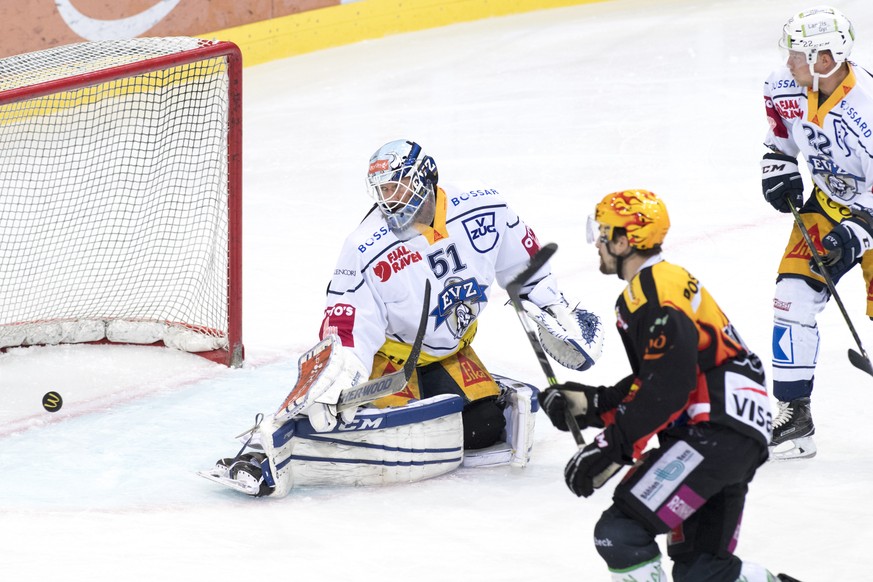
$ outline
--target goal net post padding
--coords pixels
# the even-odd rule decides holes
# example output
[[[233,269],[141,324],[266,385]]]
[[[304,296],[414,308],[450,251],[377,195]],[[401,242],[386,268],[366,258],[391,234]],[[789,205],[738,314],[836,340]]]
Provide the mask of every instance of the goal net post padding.
[[[105,342],[164,345],[204,356],[233,367],[242,364],[241,132],[242,66],[239,49],[231,43],[175,36],[81,43],[0,59],[0,348],[60,343]]]

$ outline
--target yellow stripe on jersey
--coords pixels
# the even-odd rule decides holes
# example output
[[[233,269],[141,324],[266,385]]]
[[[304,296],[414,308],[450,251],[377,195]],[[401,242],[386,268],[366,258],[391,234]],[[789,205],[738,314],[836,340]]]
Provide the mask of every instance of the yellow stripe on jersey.
[[[837,89],[832,93],[821,107],[819,107],[819,93],[808,90],[808,121],[822,127],[827,114],[840,103],[856,84],[856,78],[852,67],[849,63],[849,73]]]
[[[392,362],[396,366],[401,367],[409,357],[412,345],[389,339],[388,338],[376,354]],[[460,340],[457,348],[450,353],[439,356],[435,356],[428,353],[422,348],[418,362],[418,366],[422,366],[448,358],[472,343],[478,328],[478,321],[474,321]]]
[[[820,189],[817,186],[814,190],[814,194],[823,212],[835,222],[841,222],[843,219],[851,217],[851,211],[845,206],[834,201]]]
[[[659,296],[658,300],[661,305],[670,305],[682,311],[693,320],[699,320],[703,315],[698,313],[701,307],[707,308],[703,303],[705,292],[700,285],[698,280],[680,266],[663,261],[652,266],[653,277],[657,283]]]
[[[647,299],[642,289],[639,276],[635,276],[628,285],[624,291],[623,294],[625,302],[630,313],[633,313],[647,303]]]
[[[432,245],[439,241],[448,237],[448,233],[446,224],[447,202],[445,191],[438,186],[435,197],[435,213],[433,226],[416,223],[415,227],[428,241],[429,245]]]
[[[466,345],[463,349],[438,361],[438,362],[457,389],[469,401],[499,395],[499,388],[491,375],[486,369],[470,345]],[[400,392],[375,400],[372,404],[379,408],[404,406],[411,401],[434,396],[435,392],[444,393],[445,383],[438,386],[425,384],[423,388],[419,386],[419,374],[412,375],[407,385]],[[398,369],[379,352],[374,359],[372,377],[380,377]]]
[[[701,286],[698,280],[682,267],[663,261],[652,266],[652,275],[657,284],[658,300],[662,306],[670,306],[682,312],[692,320],[700,333],[698,339],[698,351],[707,353],[701,361],[701,368],[706,369],[724,363],[727,359],[735,357],[742,348],[726,332],[730,324],[726,316],[705,288]]]

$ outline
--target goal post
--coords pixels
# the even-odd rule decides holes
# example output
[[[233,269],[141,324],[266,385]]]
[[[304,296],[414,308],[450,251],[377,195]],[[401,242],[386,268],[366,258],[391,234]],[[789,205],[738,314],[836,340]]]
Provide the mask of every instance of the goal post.
[[[180,37],[85,42],[0,59],[0,350],[21,346],[92,342],[109,342],[162,345],[198,354],[226,365],[239,366],[243,360],[242,323],[242,66],[240,50],[232,43]]]

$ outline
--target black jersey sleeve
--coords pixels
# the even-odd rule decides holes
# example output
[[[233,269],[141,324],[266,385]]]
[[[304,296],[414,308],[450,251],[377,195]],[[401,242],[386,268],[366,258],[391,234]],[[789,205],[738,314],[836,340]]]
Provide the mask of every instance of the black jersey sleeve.
[[[636,357],[636,380],[625,398],[617,408],[614,420],[629,455],[635,446],[640,449],[649,437],[675,420],[682,414],[697,383],[698,357],[698,331],[694,323],[685,313],[668,305],[664,306],[651,302],[634,314],[634,321],[626,342],[634,348],[632,357]]]

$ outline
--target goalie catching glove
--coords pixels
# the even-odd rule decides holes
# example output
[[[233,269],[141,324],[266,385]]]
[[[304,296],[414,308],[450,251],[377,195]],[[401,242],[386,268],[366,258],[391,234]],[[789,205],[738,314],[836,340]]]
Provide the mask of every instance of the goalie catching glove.
[[[529,297],[520,301],[527,315],[538,325],[539,338],[544,350],[556,361],[567,368],[580,371],[590,368],[601,355],[604,337],[602,322],[598,316],[577,306],[571,308],[562,295],[559,302],[539,307]]]

